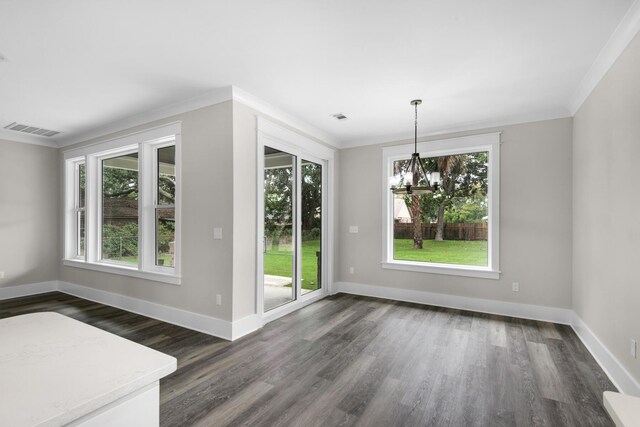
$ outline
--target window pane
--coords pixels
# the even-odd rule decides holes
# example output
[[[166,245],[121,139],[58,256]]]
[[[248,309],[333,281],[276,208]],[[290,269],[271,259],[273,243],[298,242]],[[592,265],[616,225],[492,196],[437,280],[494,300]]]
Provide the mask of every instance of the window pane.
[[[483,266],[488,266],[488,152],[473,153],[424,158],[424,166],[427,171],[440,171],[441,183],[437,190],[431,193],[422,195],[395,195],[393,200],[394,204],[394,252],[394,259],[401,260],[449,264]],[[407,160],[394,162],[394,173],[399,172],[406,164]]]
[[[157,196],[158,204],[163,205],[167,204],[170,205],[175,205],[175,186],[176,182],[175,169],[175,146],[170,146],[157,149],[157,170],[158,194]]]
[[[85,208],[86,188],[86,178],[85,165],[86,164],[82,163],[78,165],[78,208]]]
[[[160,208],[156,210],[156,265],[167,267],[174,267],[175,249],[175,208]]]
[[[304,294],[319,289],[321,285],[321,245],[322,223],[322,165],[303,160],[301,166],[301,213],[300,218],[301,222],[302,256],[302,272],[301,293]]]
[[[77,222],[78,226],[77,235],[77,248],[76,252],[77,256],[84,257],[85,253],[85,211],[83,210],[77,212]]]
[[[103,213],[102,236],[102,259],[134,264],[138,265],[138,153],[133,153],[108,159],[102,160],[102,193]]]
[[[265,235],[263,259],[264,263],[264,310],[267,311],[296,299],[295,288],[296,269],[295,264],[295,249],[296,241],[294,220],[295,216],[295,174],[296,156],[265,146],[264,167],[264,227]]]

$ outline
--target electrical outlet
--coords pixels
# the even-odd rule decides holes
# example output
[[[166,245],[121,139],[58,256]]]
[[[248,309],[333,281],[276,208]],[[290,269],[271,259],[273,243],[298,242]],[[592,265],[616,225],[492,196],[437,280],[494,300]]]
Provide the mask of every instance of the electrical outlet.
[[[357,226],[349,226],[349,233],[355,234],[359,233],[359,227]]]
[[[213,229],[213,238],[216,240],[222,240],[222,228],[217,228],[217,227]]]
[[[519,292],[519,282],[513,282],[512,285],[512,291],[515,292]]]
[[[354,267],[349,267],[349,273],[351,274],[355,274],[355,270]]]
[[[5,275],[4,271],[0,271],[0,279],[4,279]]]
[[[633,339],[631,339],[630,342],[630,351],[631,355],[635,360],[636,356],[636,347],[637,349],[636,341]]]
[[[217,294],[216,297],[216,304],[218,305],[222,305],[222,299],[220,294]]]

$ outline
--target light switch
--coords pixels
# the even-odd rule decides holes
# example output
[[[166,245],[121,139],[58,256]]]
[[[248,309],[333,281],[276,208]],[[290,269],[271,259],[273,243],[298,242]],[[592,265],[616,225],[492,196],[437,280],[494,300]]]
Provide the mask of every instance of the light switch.
[[[216,240],[222,240],[222,228],[214,228],[214,233],[213,238]]]
[[[4,271],[0,271],[0,279],[4,279],[5,275]]]
[[[359,230],[358,226],[349,226],[349,233],[355,234],[359,232]]]

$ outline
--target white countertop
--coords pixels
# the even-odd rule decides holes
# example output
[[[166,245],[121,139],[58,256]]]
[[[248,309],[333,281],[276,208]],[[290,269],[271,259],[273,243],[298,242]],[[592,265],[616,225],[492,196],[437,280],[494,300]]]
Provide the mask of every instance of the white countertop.
[[[604,405],[607,411],[613,420],[617,427],[640,427],[640,397],[637,397],[609,391],[605,391],[603,395]]]
[[[56,426],[68,423],[154,382],[176,370],[176,358],[167,355],[57,313],[45,312],[18,316],[0,320],[0,424],[10,426]]]

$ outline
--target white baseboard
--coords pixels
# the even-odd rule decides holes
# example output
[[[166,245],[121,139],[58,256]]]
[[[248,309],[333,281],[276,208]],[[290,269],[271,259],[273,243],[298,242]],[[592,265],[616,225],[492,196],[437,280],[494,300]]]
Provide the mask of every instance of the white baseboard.
[[[48,281],[46,282],[42,282],[30,284],[17,285],[4,287],[0,287],[0,300],[16,298],[50,292],[57,291],[57,281]]]
[[[336,293],[340,292],[358,295],[368,296],[451,308],[493,314],[565,324],[570,324],[573,316],[573,311],[569,309],[525,304],[467,297],[429,292],[386,287],[348,282],[335,282],[335,289]]]
[[[631,395],[640,396],[640,385],[592,331],[582,319],[574,311],[573,316],[572,327],[585,346],[589,351],[620,392]]]
[[[237,339],[263,327],[263,321],[261,317],[257,314],[252,314],[241,319],[237,320],[232,323],[232,332],[231,339],[232,341]]]
[[[233,333],[232,322],[200,314],[139,299],[95,289],[71,283],[59,281],[57,289],[61,292],[142,315],[204,333],[232,341]]]
[[[335,282],[335,293],[341,292],[350,294],[375,297],[452,308],[537,320],[570,325],[604,371],[619,390],[626,394],[640,396],[640,385],[573,310],[567,309],[472,298],[427,292],[377,286],[357,283],[343,282]]]

